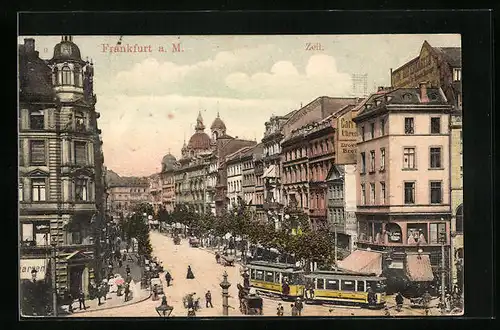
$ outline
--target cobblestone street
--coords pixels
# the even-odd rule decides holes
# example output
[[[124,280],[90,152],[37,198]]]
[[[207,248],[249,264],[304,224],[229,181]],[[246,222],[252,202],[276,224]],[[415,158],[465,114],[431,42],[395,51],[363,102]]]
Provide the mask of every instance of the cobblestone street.
[[[229,316],[242,316],[238,308],[239,304],[237,298],[237,284],[242,281],[239,274],[241,266],[237,264],[233,267],[225,267],[216,263],[214,255],[208,251],[201,248],[191,248],[186,240],[182,240],[180,245],[174,245],[172,239],[157,232],[151,232],[151,240],[154,250],[153,254],[163,261],[164,268],[169,270],[173,278],[171,286],[167,287],[162,273],[161,276],[164,291],[167,297],[168,304],[174,307],[171,317],[183,317],[187,316],[187,311],[183,306],[182,297],[188,293],[195,292],[203,307],[197,312],[197,316],[205,317],[210,316],[222,316],[222,298],[219,284],[222,280],[222,275],[225,269],[228,274],[228,280],[232,284],[229,290],[230,294],[229,303],[231,307],[229,311]],[[77,313],[74,317],[158,317],[155,309],[161,302],[150,299],[142,302],[122,307],[99,311]],[[384,310],[371,310],[359,308],[318,305],[305,305],[302,316],[384,316]],[[275,299],[264,298],[264,316],[275,316],[278,303],[281,302],[285,308],[285,315],[291,315],[290,307],[288,303]],[[388,297],[388,304],[391,316],[420,316],[425,314],[423,310],[406,307],[399,313],[394,310],[394,297]],[[205,308],[205,302],[204,295],[207,290],[211,291],[214,308]],[[190,264],[196,278],[191,280],[186,279],[187,266]],[[432,307],[430,315],[440,315],[436,309]]]

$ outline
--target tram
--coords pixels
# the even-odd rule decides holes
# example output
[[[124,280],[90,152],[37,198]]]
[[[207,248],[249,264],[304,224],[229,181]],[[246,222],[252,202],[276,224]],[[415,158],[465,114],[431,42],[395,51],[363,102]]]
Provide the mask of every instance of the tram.
[[[303,297],[304,292],[303,279],[304,271],[292,264],[276,263],[261,261],[253,261],[246,265],[250,272],[250,287],[254,288],[258,293],[266,296],[279,297],[283,299],[291,299],[295,300],[298,297]],[[283,284],[286,278],[289,287],[288,294],[283,294]]]
[[[376,308],[384,308],[386,301],[385,297],[386,283],[386,278],[374,275],[355,273],[337,270],[335,271],[316,271],[309,274],[305,275],[305,290],[304,294],[305,302],[309,304],[314,303],[328,303],[346,305],[359,305],[363,307]]]

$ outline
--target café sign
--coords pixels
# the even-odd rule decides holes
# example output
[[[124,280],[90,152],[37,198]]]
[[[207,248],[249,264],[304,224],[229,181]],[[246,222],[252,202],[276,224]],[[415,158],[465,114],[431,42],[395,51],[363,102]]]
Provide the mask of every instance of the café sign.
[[[337,133],[336,164],[355,164],[357,159],[356,160],[357,150],[357,129],[355,124],[352,120],[352,113],[353,112],[349,111],[337,119]]]

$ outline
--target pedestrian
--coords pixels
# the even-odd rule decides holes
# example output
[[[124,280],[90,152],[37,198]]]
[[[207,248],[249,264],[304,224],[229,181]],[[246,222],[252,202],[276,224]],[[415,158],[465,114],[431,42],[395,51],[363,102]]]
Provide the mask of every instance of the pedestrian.
[[[277,316],[283,316],[284,314],[284,309],[281,303],[278,303],[277,312]]]
[[[130,267],[127,263],[126,268],[126,273],[129,274],[130,272]]]
[[[194,279],[195,277],[190,266],[188,266],[186,278],[189,279]]]
[[[399,292],[398,292],[395,297],[396,305],[397,306],[396,309],[399,313],[400,312],[402,308],[404,299],[403,298],[402,294]]]
[[[217,265],[218,264],[220,264],[220,256],[219,252],[216,252],[215,257]]]
[[[298,316],[301,316],[301,312],[303,308],[303,304],[301,299],[302,298],[298,297],[295,303],[295,307],[296,307],[298,312]]]
[[[80,289],[79,292],[78,297],[80,311],[81,310],[83,305],[83,309],[86,310],[85,301],[85,295],[82,289]]]
[[[298,311],[296,306],[294,305],[296,304],[291,304],[291,315],[294,316],[298,316]]]
[[[212,301],[211,293],[210,290],[208,290],[205,295],[206,303],[206,308],[210,307],[209,306],[209,304],[211,308],[213,308]]]
[[[119,260],[118,258],[118,264],[120,269],[123,265],[121,257]]]
[[[71,292],[68,291],[67,294],[68,292],[68,309],[70,313],[73,313],[74,312],[73,307],[73,302],[74,300],[72,295]]]
[[[125,284],[124,295],[124,300],[126,303],[129,299],[130,289],[130,284],[128,283]]]
[[[106,282],[105,278],[101,284],[100,289],[101,293],[101,297],[103,297],[106,302],[107,298],[107,295],[109,287],[107,281]]]
[[[243,273],[243,285],[245,288],[249,288],[250,286],[250,282],[249,277],[250,277],[246,269]]]
[[[165,275],[165,279],[167,283],[167,287],[171,286],[170,285],[171,280],[173,280],[173,279],[170,273],[167,271]]]
[[[152,292],[153,290],[152,300],[154,301],[158,300],[158,288],[156,283],[153,287],[153,288]]]
[[[284,296],[288,296],[290,292],[290,288],[288,282],[288,280],[285,276],[282,286],[282,292]]]

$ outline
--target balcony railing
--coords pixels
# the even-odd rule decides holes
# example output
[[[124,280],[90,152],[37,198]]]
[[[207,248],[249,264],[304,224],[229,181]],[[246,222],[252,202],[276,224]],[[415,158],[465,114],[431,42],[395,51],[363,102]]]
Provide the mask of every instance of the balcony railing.
[[[326,209],[309,209],[310,216],[322,217],[326,217]]]
[[[329,199],[328,202],[328,206],[331,207],[342,207],[344,204],[344,200],[340,199]]]
[[[281,208],[281,204],[280,204],[276,202],[268,202],[263,204],[263,209],[266,210],[275,210]]]
[[[408,244],[408,243],[404,241],[400,242],[393,242],[391,241],[387,238],[372,239],[363,237],[358,237],[358,243],[362,244],[378,246],[385,246],[408,247],[414,247],[416,248],[420,246],[423,247],[436,247],[441,246],[441,243],[437,242],[433,242]],[[449,245],[448,241],[445,245]]]

